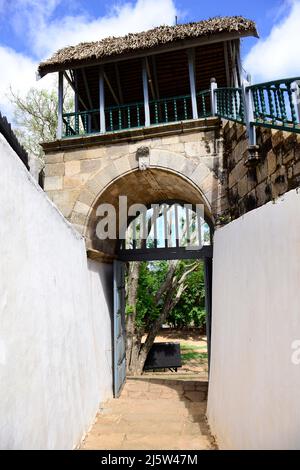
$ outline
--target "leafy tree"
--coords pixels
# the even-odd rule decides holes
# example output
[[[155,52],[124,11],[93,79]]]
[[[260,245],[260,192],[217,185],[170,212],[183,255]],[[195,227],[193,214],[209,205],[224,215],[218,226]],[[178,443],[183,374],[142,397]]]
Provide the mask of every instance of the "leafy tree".
[[[44,154],[40,143],[50,141],[56,139],[56,135],[58,115],[58,103],[57,92],[54,88],[50,90],[31,88],[25,97],[24,97],[10,89],[10,100],[14,107],[14,121],[15,127],[14,131],[21,143],[31,156],[32,154],[43,163],[44,161]],[[73,97],[68,88],[66,88],[64,99],[64,109],[69,112],[72,108],[73,102]]]
[[[203,264],[198,261],[189,262],[172,260],[153,263],[141,262],[130,263],[127,281],[127,306],[126,310],[127,316],[126,320],[127,338],[127,369],[130,374],[141,374],[147,356],[162,325],[167,321],[176,326],[185,326],[191,324],[198,326],[203,326],[205,319],[205,313],[204,304],[205,294]],[[146,333],[146,340],[142,344],[142,337]]]

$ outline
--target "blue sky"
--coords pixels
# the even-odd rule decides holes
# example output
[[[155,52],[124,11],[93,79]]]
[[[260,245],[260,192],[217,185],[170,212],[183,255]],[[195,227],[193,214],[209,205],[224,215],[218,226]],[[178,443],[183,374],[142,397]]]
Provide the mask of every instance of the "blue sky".
[[[215,0],[210,2],[206,0],[130,0],[123,1],[78,0],[0,0],[0,59],[1,63],[0,100],[0,108],[9,115],[11,110],[7,97],[9,87],[24,94],[31,86],[46,87],[52,86],[53,80],[46,77],[36,85],[35,78],[35,71],[39,62],[46,58],[59,48],[82,41],[97,40],[109,35],[121,35],[131,32],[140,31],[161,24],[173,24],[176,14],[180,22],[195,21],[218,15],[243,15],[256,21],[260,36],[260,40],[249,38],[244,39],[242,48],[244,68],[253,75],[256,81],[294,75],[300,76],[300,62],[298,50],[300,23],[300,0],[253,0],[247,1],[229,0],[225,1]]]

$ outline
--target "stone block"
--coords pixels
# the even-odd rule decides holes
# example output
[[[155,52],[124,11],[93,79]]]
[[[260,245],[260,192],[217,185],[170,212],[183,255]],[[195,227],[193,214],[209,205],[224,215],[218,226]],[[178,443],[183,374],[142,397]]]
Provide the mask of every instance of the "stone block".
[[[194,132],[192,133],[184,133],[184,134],[179,136],[179,142],[185,143],[192,142],[198,142],[202,139],[200,138],[205,138],[205,136],[203,132],[199,133],[200,132]]]
[[[69,218],[70,216],[76,200],[79,194],[79,190],[70,190],[66,191],[50,191],[48,194],[50,198],[51,198],[53,202],[66,218]]]
[[[86,216],[89,212],[90,210],[90,206],[85,204],[80,201],[77,200],[74,207],[74,211],[80,214],[82,214]]]
[[[166,149],[171,152],[184,154],[185,152],[185,148],[183,143],[179,143],[169,144],[165,145],[163,141],[163,145],[161,147],[164,149]]]
[[[100,147],[89,147],[79,150],[75,150],[73,149],[65,152],[64,155],[64,160],[65,162],[70,161],[76,161],[93,159],[104,158],[106,154],[106,147],[102,146],[98,146]]]
[[[265,180],[267,179],[268,173],[268,167],[267,160],[265,160],[265,161],[257,166],[256,171],[257,182],[260,183]]]
[[[175,135],[173,136],[167,136],[162,138],[162,145],[170,145],[179,143],[179,136]]]
[[[291,149],[283,155],[283,164],[286,164],[293,160],[295,158],[295,154],[294,149]]]
[[[91,193],[86,189],[83,189],[80,193],[78,199],[78,201],[82,202],[82,203],[87,205],[90,206],[92,205],[95,199],[95,195]]]
[[[65,168],[64,163],[54,163],[52,164],[46,164],[44,172],[46,177],[51,176],[63,176],[64,174]]]
[[[115,160],[114,163],[120,175],[125,173],[131,170],[132,169],[128,156],[124,156]]]
[[[94,159],[92,160],[83,160],[79,162],[80,164],[80,172],[83,173],[93,173],[99,170],[103,164],[103,160],[99,159]]]
[[[86,215],[81,213],[78,213],[73,211],[71,217],[71,223],[77,225],[84,226],[85,224],[86,219]]]
[[[199,163],[199,164],[193,172],[191,176],[191,180],[198,185],[200,185],[203,180],[207,177],[209,176],[210,172],[209,168],[201,163]]]
[[[45,191],[52,190],[59,190],[63,189],[63,176],[49,176],[45,178],[44,185],[44,189]]]
[[[106,148],[106,154],[108,158],[113,159],[118,158],[122,156],[127,155],[130,153],[129,150],[129,144],[127,143],[123,144],[117,145],[112,145]],[[141,143],[141,145],[145,145],[143,144]]]
[[[282,131],[279,130],[275,131],[276,130],[272,131],[272,138],[271,136],[272,142],[272,146],[274,150],[277,146],[284,144],[283,143],[283,135]]]
[[[200,142],[198,141],[196,142],[189,142],[185,143],[184,147],[186,155],[189,157],[196,157],[201,155],[201,151],[203,148]],[[203,155],[203,150],[202,152]]]
[[[296,176],[300,174],[300,161],[297,161],[293,166],[293,172],[294,176]]]
[[[270,150],[267,155],[268,174],[269,175],[273,174],[276,170],[277,166],[277,160],[276,155],[273,150]]]
[[[138,168],[138,163],[135,152],[134,154],[130,154],[128,157],[128,159],[131,170],[133,170],[137,168]],[[151,161],[151,151],[150,153],[150,163]]]
[[[88,174],[78,174],[80,175],[69,176],[65,176],[63,180],[63,184],[65,190],[66,189],[80,188],[85,184],[88,179],[90,175]]]
[[[72,176],[77,174],[80,173],[80,161],[68,161],[70,162],[65,162],[65,176]]]
[[[46,164],[62,163],[63,161],[64,154],[61,152],[62,153],[47,154],[45,157]]]
[[[240,199],[248,193],[248,178],[249,177],[245,176],[239,180],[238,181],[238,192]]]

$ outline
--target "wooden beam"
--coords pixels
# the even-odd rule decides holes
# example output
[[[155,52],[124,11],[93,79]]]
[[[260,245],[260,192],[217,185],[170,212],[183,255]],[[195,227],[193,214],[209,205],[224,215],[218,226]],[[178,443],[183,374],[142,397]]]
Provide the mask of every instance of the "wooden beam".
[[[238,79],[239,87],[241,87],[243,80],[243,70],[241,62],[240,49],[240,41],[238,40],[236,40],[236,60]]]
[[[232,42],[234,41],[230,41],[229,45],[231,56],[232,73],[233,81],[233,87],[238,87],[238,78],[236,66],[235,46],[236,45]]]
[[[78,89],[76,93],[78,79],[77,74],[77,70],[78,69],[74,70],[75,74],[74,79],[74,83],[68,75],[66,71],[65,70],[64,75],[67,80],[69,84],[72,88],[75,94],[75,97],[77,94],[77,101],[81,101],[80,102],[84,108],[84,109],[88,110],[88,107],[78,93]]]
[[[105,133],[106,131],[105,116],[105,101],[104,80],[104,72],[103,67],[100,67],[99,72],[99,100],[100,120],[100,131],[101,133]]]
[[[192,106],[192,111],[193,119],[198,119],[197,98],[196,94],[195,73],[195,49],[189,49],[188,52],[188,64],[189,72],[190,90]]]
[[[213,247],[208,245],[204,245],[201,249],[197,250],[192,249],[192,250],[187,249],[184,247],[154,248],[145,249],[123,249],[118,252],[118,259],[125,261],[150,261],[159,260],[182,259],[198,259],[213,258]]]
[[[82,73],[85,89],[88,100],[88,102],[90,110],[94,108],[93,107],[90,93],[88,85],[86,75],[84,67],[82,70]]]
[[[63,76],[64,78],[63,72],[59,72],[58,75],[58,120],[57,135],[57,139],[61,139],[62,138],[63,130]]]
[[[150,126],[150,116],[149,99],[148,84],[147,71],[146,64],[146,60],[145,58],[143,59],[142,70],[143,88],[144,102],[145,122],[145,126]]]
[[[154,79],[155,90],[157,99],[159,99],[159,90],[157,74],[156,57],[154,54],[152,57],[152,63]]]
[[[224,59],[225,63],[226,79],[226,86],[229,87],[230,87],[230,73],[229,69],[228,52],[228,44],[226,41],[222,44],[224,44]]]
[[[107,85],[117,105],[121,104],[120,103],[113,89],[107,76],[105,72],[104,73],[104,78]]]
[[[120,103],[123,104],[124,100],[123,101],[123,96],[121,84],[119,70],[118,64],[116,61],[115,66],[115,71],[117,82],[118,91]]]
[[[153,99],[157,99],[155,92],[150,69],[148,59],[149,58],[145,57],[146,66],[148,79],[148,84],[149,82],[152,96]]]

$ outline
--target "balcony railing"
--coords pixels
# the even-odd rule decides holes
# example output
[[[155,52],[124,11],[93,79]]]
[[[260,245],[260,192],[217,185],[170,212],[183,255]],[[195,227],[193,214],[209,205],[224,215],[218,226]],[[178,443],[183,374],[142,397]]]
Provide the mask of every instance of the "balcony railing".
[[[193,119],[191,95],[179,96],[149,101],[150,121],[150,125],[154,125],[165,124]],[[107,132],[112,132],[144,127],[145,123],[144,102],[138,102],[124,105],[119,105],[105,108],[105,123]],[[100,129],[100,109],[98,109],[63,114],[64,132],[64,137],[70,137],[95,133],[99,133]],[[203,118],[211,116],[210,101],[210,90],[199,91],[196,96],[198,111],[198,117]]]
[[[254,124],[268,127],[279,128],[285,130],[290,130],[292,129],[297,132],[300,132],[300,124],[298,112],[297,94],[296,92],[298,78],[287,79],[253,85],[248,87],[252,95],[253,110]]]
[[[239,122],[244,122],[244,106],[241,88],[218,88],[215,90],[216,108],[216,114],[221,117],[231,120]]]

